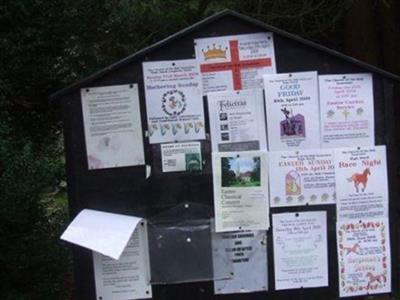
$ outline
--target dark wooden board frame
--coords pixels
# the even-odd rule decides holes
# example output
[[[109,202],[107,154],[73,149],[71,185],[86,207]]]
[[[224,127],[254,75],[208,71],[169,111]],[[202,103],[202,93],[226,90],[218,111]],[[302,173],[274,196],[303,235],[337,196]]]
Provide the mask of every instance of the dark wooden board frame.
[[[142,72],[142,61],[149,61],[184,59],[194,58],[194,39],[199,38],[252,33],[269,31],[274,33],[276,64],[278,73],[309,71],[317,71],[322,74],[373,73],[375,121],[375,133],[376,145],[387,145],[392,266],[392,289],[394,294],[399,293],[399,262],[398,258],[399,230],[399,201],[396,200],[400,186],[398,154],[399,136],[396,117],[399,110],[400,90],[399,77],[288,33],[231,11],[225,11],[200,22],[103,70],[52,95],[50,99],[60,101],[63,115],[68,192],[71,219],[83,209],[87,208],[151,218],[177,205],[188,201],[213,207],[210,136],[202,144],[202,156],[206,163],[202,173],[160,173],[160,145],[150,145],[144,135],[146,164],[153,166],[152,176],[146,180],[144,166],[117,168],[89,171],[87,165],[80,92],[80,88],[138,83],[143,134],[147,128],[145,99]],[[213,283],[209,281],[194,283],[162,285],[153,285],[153,299],[169,299],[277,299],[338,299],[338,284],[336,238],[335,230],[336,222],[335,206],[329,205],[281,208],[272,208],[270,213],[323,210],[327,211],[328,223],[329,287],[274,291],[273,257],[271,229],[268,233],[269,292],[228,295],[214,295]],[[91,251],[75,246],[71,246],[73,254],[75,285],[78,299],[87,300],[96,300],[92,258]],[[208,120],[207,106],[205,105],[205,119]],[[206,126],[207,134],[210,129]]]

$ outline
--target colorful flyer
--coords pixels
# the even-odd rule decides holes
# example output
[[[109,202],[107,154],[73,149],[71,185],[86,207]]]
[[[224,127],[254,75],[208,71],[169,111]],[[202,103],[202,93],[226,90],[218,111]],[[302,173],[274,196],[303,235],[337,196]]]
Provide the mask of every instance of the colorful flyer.
[[[386,150],[386,146],[375,146],[377,147],[347,148],[336,149],[334,154],[335,160],[336,182],[337,206],[337,219],[342,221],[349,220],[356,220],[372,218],[381,218],[388,217],[388,186],[387,173]]]
[[[338,254],[339,276],[339,291],[340,297],[385,293],[391,292],[391,263],[390,244],[389,227],[387,218],[381,219],[357,220],[341,222],[337,222],[337,238]]]
[[[374,109],[373,82],[371,74],[341,74],[339,75],[323,75],[319,76],[320,105],[321,105],[321,141],[322,147],[327,148],[358,146],[374,146]]]
[[[81,89],[81,100],[83,116],[88,167],[90,170],[140,165],[145,165],[140,108],[137,84],[85,88]]]
[[[213,259],[214,273],[219,273],[221,268],[226,268],[226,260],[229,259],[229,266],[233,265],[232,272],[232,278],[218,280],[214,280],[214,288],[215,294],[247,293],[259,291],[268,291],[268,285],[267,250],[267,240],[266,231],[237,231],[226,233],[212,233]]]
[[[179,172],[186,171],[191,172],[202,171],[202,164],[201,147],[200,142],[187,142],[185,143],[177,143],[161,144],[162,170],[164,172]]]
[[[269,152],[270,190],[270,207],[322,204],[334,204],[336,196],[335,193],[335,176],[333,150],[329,149],[309,149],[309,150]]]
[[[244,230],[267,230],[269,226],[268,184],[267,151],[245,151],[243,152],[230,152],[212,153],[214,193],[214,201],[216,232],[220,232]]]
[[[196,57],[199,65],[202,76],[204,94],[208,94],[209,92],[262,88],[262,74],[276,73],[276,70],[273,37],[272,33],[256,33],[252,34],[248,34],[197,39],[194,41]]]
[[[320,148],[320,130],[318,89],[317,72],[301,72],[297,73],[293,73],[269,75],[264,75],[265,93],[266,99],[265,99],[268,133],[268,145],[270,151],[291,150],[301,149]]]
[[[204,118],[203,100],[202,95],[201,79],[197,62],[193,59],[187,60],[163,61],[143,62],[143,70],[146,101],[147,117],[149,138],[151,144],[158,143],[205,139]]]
[[[272,215],[274,250],[275,290],[294,289],[312,287],[323,287],[329,285],[328,280],[327,229],[327,217],[325,211],[314,211],[310,212],[284,213]]]
[[[212,142],[212,151],[219,152],[248,151],[253,150],[267,150],[266,137],[266,129],[263,98],[262,90],[258,89],[251,90],[216,92],[208,94],[208,104],[210,123],[210,127]]]
[[[124,251],[119,259],[115,260],[109,257],[93,251],[93,259],[97,299],[121,300],[132,299],[146,299],[152,297],[152,288],[150,284],[150,275],[147,236],[147,229],[146,224],[143,220],[133,234]]]

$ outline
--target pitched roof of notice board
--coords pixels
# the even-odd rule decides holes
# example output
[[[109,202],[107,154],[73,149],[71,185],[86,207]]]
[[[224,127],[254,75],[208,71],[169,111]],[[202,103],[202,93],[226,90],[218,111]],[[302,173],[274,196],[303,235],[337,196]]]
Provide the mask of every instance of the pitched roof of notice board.
[[[310,41],[267,24],[255,19],[228,9],[226,9],[200,21],[147,47],[142,49],[135,53],[119,61],[104,68],[97,72],[50,95],[50,100],[55,100],[89,84],[99,78],[146,55],[150,52],[176,40],[200,28],[226,16],[232,16],[257,26],[263,29],[299,42],[313,48],[327,53],[371,71],[395,80],[400,81],[400,76],[394,74],[349,56],[316,43]]]

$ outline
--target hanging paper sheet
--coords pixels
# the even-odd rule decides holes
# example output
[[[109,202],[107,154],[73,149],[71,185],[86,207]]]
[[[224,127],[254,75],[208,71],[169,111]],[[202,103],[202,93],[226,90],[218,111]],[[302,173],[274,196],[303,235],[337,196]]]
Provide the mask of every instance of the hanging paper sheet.
[[[146,299],[152,297],[152,289],[150,283],[150,274],[148,250],[146,222],[142,221],[133,234],[120,258],[116,260],[93,251],[93,257],[95,280],[97,299],[119,300],[138,299]]]

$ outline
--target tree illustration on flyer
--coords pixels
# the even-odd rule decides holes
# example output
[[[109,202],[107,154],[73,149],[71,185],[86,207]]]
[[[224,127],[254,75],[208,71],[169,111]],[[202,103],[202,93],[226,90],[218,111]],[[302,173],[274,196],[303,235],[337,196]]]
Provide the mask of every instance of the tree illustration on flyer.
[[[337,207],[337,217],[341,220],[388,217],[388,184],[387,177],[386,146],[377,146],[369,148],[349,148],[335,149],[335,159]]]
[[[175,61],[156,61],[143,63],[144,84],[145,88],[148,130],[150,143],[155,143],[205,139],[204,119],[204,115],[201,80],[198,66],[195,60],[177,60]]]
[[[389,238],[389,229],[387,219],[370,219],[362,221],[355,221],[339,222],[337,226],[337,240],[338,252],[339,274],[339,289],[341,297],[391,292],[391,277],[390,262],[391,260]]]
[[[320,148],[319,114],[319,110],[317,76],[317,72],[301,72],[297,73],[264,75],[264,83],[266,99],[265,103],[268,122],[268,140],[269,150],[275,151],[282,150]]]
[[[308,149],[310,150],[288,151],[282,151],[270,152],[269,156],[270,162],[270,185],[271,207],[324,204],[334,204],[336,199],[335,188],[335,173],[334,166],[333,151],[329,149]]]
[[[242,152],[225,152],[221,153],[213,152],[212,154],[214,190],[214,200],[216,231],[220,232],[236,230],[264,230],[269,227],[268,210],[268,184],[267,161],[267,151],[244,151]]]

